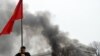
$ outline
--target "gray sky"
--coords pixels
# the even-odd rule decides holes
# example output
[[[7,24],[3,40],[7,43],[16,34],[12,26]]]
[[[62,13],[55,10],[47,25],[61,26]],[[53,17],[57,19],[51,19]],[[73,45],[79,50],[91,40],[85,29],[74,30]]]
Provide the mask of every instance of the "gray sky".
[[[61,31],[65,32],[69,32],[69,37],[72,38],[78,39],[79,41],[85,44],[87,44],[93,41],[99,41],[100,37],[100,21],[99,23],[100,19],[100,0],[23,0],[25,4],[26,3],[27,4],[29,9],[27,9],[33,13],[37,12],[38,11],[49,11],[52,15],[52,19],[50,20],[54,23],[52,24],[58,25]],[[15,1],[18,2],[18,0]]]

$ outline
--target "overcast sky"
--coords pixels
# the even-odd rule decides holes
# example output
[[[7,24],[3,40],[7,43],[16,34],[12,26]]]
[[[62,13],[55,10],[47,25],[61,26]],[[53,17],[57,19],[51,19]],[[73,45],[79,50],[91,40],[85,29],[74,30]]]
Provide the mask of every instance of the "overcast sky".
[[[100,0],[22,0],[25,1],[23,2],[27,4],[28,8],[29,11],[33,13],[37,12],[38,11],[49,11],[52,15],[51,19],[52,23],[58,25],[61,31],[65,32],[69,32],[69,34],[70,38],[74,38],[79,40],[82,43],[87,44],[93,41],[99,41],[100,39]],[[18,2],[18,0],[15,1]]]

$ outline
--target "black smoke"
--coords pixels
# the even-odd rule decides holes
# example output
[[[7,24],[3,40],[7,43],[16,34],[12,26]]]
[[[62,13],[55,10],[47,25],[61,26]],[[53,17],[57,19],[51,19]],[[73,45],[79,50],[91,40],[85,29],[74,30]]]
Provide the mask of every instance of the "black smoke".
[[[23,30],[28,32],[26,32],[26,35],[24,32],[25,36],[24,38],[25,42],[24,45],[28,47],[29,47],[29,49],[33,47],[31,46],[32,44],[30,46],[30,40],[31,40],[34,35],[38,35],[41,39],[43,37],[51,48],[52,56],[87,56],[85,55],[90,56],[84,51],[88,51],[91,52],[89,51],[93,52],[90,50],[88,50],[88,47],[84,45],[80,44],[82,43],[77,43],[73,42],[73,40],[68,38],[68,36],[64,33],[60,31],[59,32],[59,27],[55,25],[52,25],[51,21],[50,23],[50,18],[51,16],[49,12],[38,12],[35,14],[30,13],[30,12],[25,9],[24,13],[23,24]],[[20,21],[19,19],[17,22],[16,20],[13,31],[11,35],[1,36],[0,39],[0,55],[3,56],[14,56],[12,55],[15,49],[16,50],[20,47],[19,45],[20,45],[19,43],[21,42],[16,42],[21,40],[19,40],[20,38],[20,32],[21,28],[20,30],[21,26]],[[5,10],[2,10],[5,8],[3,7],[2,7],[3,9],[0,9],[0,30],[2,30],[2,29],[6,23],[9,19],[11,15],[13,10],[12,10],[15,6],[14,7],[11,3],[7,2],[7,3],[6,7],[7,6]],[[19,47],[16,49],[15,45],[16,46]],[[0,4],[3,6],[5,4]],[[26,31],[28,30],[30,30],[30,31]],[[32,41],[33,43],[35,42],[33,41]],[[41,42],[43,41],[38,41]],[[31,38],[29,38],[30,36]],[[35,45],[37,45],[36,43]],[[42,45],[44,45],[43,43]],[[10,53],[12,54],[9,54]]]

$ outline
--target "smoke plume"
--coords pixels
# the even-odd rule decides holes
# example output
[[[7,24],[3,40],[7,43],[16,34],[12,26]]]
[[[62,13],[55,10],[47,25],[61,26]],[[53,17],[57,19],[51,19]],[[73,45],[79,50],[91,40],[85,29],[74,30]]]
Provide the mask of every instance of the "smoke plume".
[[[23,25],[24,35],[24,44],[31,53],[32,54],[41,53],[49,51],[52,53],[52,56],[67,56],[65,55],[70,56],[90,56],[87,54],[92,52],[94,51],[90,51],[93,49],[87,50],[90,48],[87,46],[83,45],[75,40],[69,39],[69,37],[64,33],[60,31],[59,32],[59,27],[55,25],[52,25],[51,21],[50,23],[50,17],[51,17],[49,12],[38,12],[35,14],[33,14],[26,10],[27,11],[24,11]],[[0,56],[13,56],[20,50],[18,50],[20,47],[20,33],[21,27],[20,20],[18,20],[17,22],[16,20],[13,31],[11,35],[4,36],[0,36]],[[0,8],[0,32],[4,26],[9,19],[11,15],[13,10],[11,10],[15,7],[9,2],[6,2],[6,9],[4,8],[4,3],[0,3],[1,7],[2,5],[3,7]],[[3,0],[0,0],[1,1],[3,2]],[[10,53],[12,54],[9,54]]]

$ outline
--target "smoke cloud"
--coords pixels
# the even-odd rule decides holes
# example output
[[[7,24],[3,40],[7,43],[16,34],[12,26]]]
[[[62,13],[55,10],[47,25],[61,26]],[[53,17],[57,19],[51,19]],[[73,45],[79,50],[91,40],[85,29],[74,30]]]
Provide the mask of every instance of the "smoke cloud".
[[[23,25],[24,35],[24,44],[27,48],[27,50],[31,52],[31,54],[41,53],[50,51],[51,53],[52,51],[52,56],[59,56],[59,55],[63,56],[67,55],[68,56],[89,56],[87,52],[91,53],[92,51],[93,53],[93,49],[91,49],[87,46],[83,45],[76,40],[69,39],[69,37],[64,33],[60,31],[59,32],[59,27],[55,25],[52,25],[51,21],[50,23],[50,17],[51,17],[49,12],[38,12],[35,14],[33,14],[27,11],[24,11]],[[14,26],[13,33],[10,35],[4,36],[0,36],[0,56],[13,56],[20,50],[18,50],[20,47],[20,32],[21,28],[20,30],[21,26],[20,21],[19,19],[18,21],[16,21]],[[4,3],[0,3],[1,6],[2,4],[2,7],[0,9],[0,32],[4,26],[9,19],[12,13],[11,11],[14,11],[11,9],[14,9],[14,5],[13,7],[12,5],[8,0],[6,3],[8,5],[5,5],[6,7],[6,9],[5,9],[4,4]],[[2,2],[4,1],[2,0],[1,0]],[[12,54],[9,54],[10,53]]]

